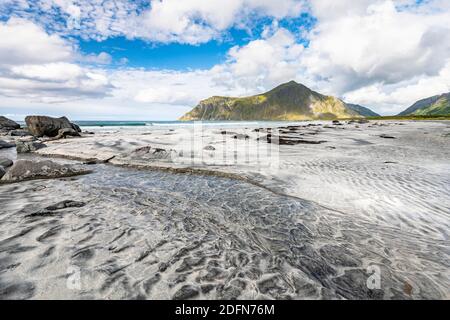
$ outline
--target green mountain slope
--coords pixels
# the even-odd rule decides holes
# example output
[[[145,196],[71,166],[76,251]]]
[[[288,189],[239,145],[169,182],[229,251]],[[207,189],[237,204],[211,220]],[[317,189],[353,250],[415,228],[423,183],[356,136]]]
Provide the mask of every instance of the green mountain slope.
[[[182,120],[287,120],[333,119],[339,118],[356,117],[362,117],[360,113],[347,106],[342,100],[331,96],[326,96],[311,90],[305,86],[291,81],[275,88],[265,93],[249,97],[237,98],[216,96],[203,100],[189,112],[179,119]]]
[[[450,93],[446,93],[444,94],[435,96],[420,100],[415,103],[410,107],[399,114],[400,116],[409,115],[420,115],[424,116],[429,115],[450,115]]]
[[[368,108],[356,104],[352,104],[346,103],[347,107],[356,112],[360,115],[366,117],[376,117],[381,116]]]

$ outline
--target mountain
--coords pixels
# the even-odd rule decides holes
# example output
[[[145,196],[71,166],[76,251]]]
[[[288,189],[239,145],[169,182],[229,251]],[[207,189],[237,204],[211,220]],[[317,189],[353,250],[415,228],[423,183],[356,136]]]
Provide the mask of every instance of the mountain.
[[[381,116],[368,108],[366,107],[355,104],[352,104],[346,103],[347,107],[356,112],[360,115],[366,117],[376,117]]]
[[[253,96],[240,98],[215,96],[201,101],[197,106],[180,118],[181,121],[196,120],[300,120],[323,119],[331,119],[351,117],[362,117],[363,115],[358,111],[356,111],[339,99],[331,96],[326,96],[311,90],[305,86],[294,81],[290,81],[275,88],[265,93]]]
[[[443,93],[445,94],[438,95],[424,99],[418,101],[408,108],[399,114],[400,116],[409,115],[450,115],[450,93]]]

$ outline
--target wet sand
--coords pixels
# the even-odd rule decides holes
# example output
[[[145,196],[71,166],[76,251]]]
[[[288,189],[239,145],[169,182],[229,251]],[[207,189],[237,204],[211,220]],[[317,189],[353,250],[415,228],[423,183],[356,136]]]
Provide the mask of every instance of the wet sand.
[[[254,131],[258,126],[227,128],[207,127],[197,132],[179,128],[101,129],[82,138],[54,141],[31,157],[52,156],[110,163],[85,165],[95,173],[75,178],[31,181],[0,186],[0,298],[138,299],[206,298],[211,299],[449,299],[450,162],[450,122],[384,122],[335,126],[321,122],[316,126],[300,123],[301,127],[282,135],[326,143],[271,146],[270,155],[258,146],[267,146],[265,130]],[[368,289],[367,282],[372,265],[380,269],[380,289]],[[85,206],[46,211],[46,208],[64,200],[83,202]],[[202,138],[202,143],[184,151],[189,137]],[[156,153],[140,148],[150,146]],[[396,139],[381,138],[383,133]]]

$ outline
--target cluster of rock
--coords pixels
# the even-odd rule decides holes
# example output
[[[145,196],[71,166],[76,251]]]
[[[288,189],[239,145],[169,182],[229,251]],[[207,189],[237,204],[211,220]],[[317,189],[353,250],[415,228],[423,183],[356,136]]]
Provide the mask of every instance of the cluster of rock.
[[[25,118],[26,128],[21,128],[19,123],[0,115],[0,134],[6,140],[0,140],[0,149],[16,147],[17,153],[26,153],[33,152],[46,146],[43,142],[67,137],[68,136],[80,136],[81,130],[76,124],[72,123],[65,117],[55,118],[44,116],[29,116]],[[0,157],[0,183],[15,182],[34,179],[44,179],[66,177],[88,173],[89,171],[65,164],[61,164],[48,160],[41,161],[23,160],[18,160],[14,162],[7,158]]]
[[[56,118],[45,116],[28,116],[25,118],[26,128],[21,128],[19,124],[14,121],[3,116],[0,116],[0,135],[7,137],[8,141],[0,140],[0,149],[16,147],[18,153],[23,153],[32,152],[44,147],[46,146],[42,142],[60,139],[70,136],[80,136],[81,130],[79,126],[69,121],[66,117]]]

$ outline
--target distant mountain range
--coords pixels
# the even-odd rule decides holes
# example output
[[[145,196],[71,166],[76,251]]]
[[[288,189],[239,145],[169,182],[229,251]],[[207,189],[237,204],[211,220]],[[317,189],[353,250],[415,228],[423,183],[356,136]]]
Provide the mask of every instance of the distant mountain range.
[[[179,119],[184,121],[193,120],[299,120],[332,119],[355,117],[377,116],[379,115],[367,108],[357,105],[351,104],[347,104],[336,97],[323,95],[310,89],[305,86],[294,81],[290,81],[275,88],[265,93],[253,96],[240,98],[215,96],[201,101],[198,105]]]
[[[435,96],[424,99],[418,101],[408,108],[399,114],[399,116],[413,115],[422,116],[446,115],[450,115],[450,93],[446,93],[444,94]]]

